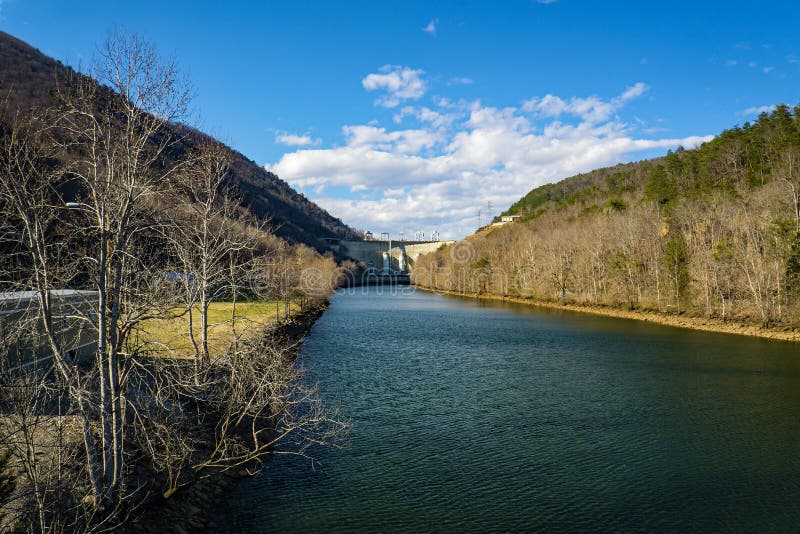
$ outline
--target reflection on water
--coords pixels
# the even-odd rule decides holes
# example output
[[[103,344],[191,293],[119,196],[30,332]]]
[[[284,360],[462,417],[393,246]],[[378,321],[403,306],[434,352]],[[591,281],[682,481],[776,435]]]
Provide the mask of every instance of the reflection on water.
[[[274,458],[261,476],[243,482],[220,508],[221,520],[235,532],[382,531],[658,530],[710,530],[787,531],[800,526],[800,364],[795,344],[679,329],[626,320],[450,297],[424,292],[390,293],[377,287],[363,293],[338,295],[303,347],[302,360],[328,400],[338,403],[354,424],[348,448],[315,451],[322,464],[316,468],[300,458]]]

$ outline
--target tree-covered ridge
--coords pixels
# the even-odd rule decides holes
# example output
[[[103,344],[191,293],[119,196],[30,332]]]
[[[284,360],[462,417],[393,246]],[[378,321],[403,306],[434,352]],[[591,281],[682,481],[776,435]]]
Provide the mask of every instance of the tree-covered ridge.
[[[482,231],[455,246],[468,247],[469,254],[446,249],[417,261],[416,281],[421,284],[455,291],[529,297],[536,299],[613,306],[741,320],[766,325],[795,325],[800,319],[800,110],[781,105],[750,123],[724,131],[718,137],[694,150],[679,149],[661,158],[602,169],[535,189],[506,212],[523,214],[523,222]]]
[[[600,169],[534,188],[502,214],[520,214],[526,219],[534,218],[549,210],[578,204],[589,210],[600,208],[617,197],[632,196],[655,200],[663,204],[685,197],[694,197],[725,191],[735,195],[738,186],[756,187],[763,185],[785,170],[785,162],[780,160],[787,148],[800,146],[800,105],[791,109],[786,105],[778,105],[771,113],[762,113],[753,124],[748,122],[724,131],[719,136],[695,149],[685,150],[680,147],[664,157]]]

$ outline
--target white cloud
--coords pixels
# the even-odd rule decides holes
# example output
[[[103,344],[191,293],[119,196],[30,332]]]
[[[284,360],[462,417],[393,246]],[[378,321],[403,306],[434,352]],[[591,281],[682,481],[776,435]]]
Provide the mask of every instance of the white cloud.
[[[529,112],[537,113],[545,117],[557,117],[566,111],[569,107],[567,103],[559,97],[548,94],[541,98],[535,97],[527,101],[523,102],[522,109]]]
[[[747,116],[752,115],[758,115],[762,113],[768,113],[775,109],[776,105],[766,105],[762,106],[752,107],[746,109],[741,112],[741,115]]]
[[[426,106],[417,107],[411,106],[404,106],[400,111],[393,116],[393,121],[397,124],[401,124],[406,117],[415,117],[419,122],[427,124],[431,128],[439,130],[451,126],[455,120],[461,116],[461,113],[447,112],[442,112],[434,110]]]
[[[349,147],[356,147],[367,146],[371,148],[402,154],[416,154],[425,149],[431,148],[437,144],[440,140],[436,133],[422,129],[396,131],[387,133],[385,129],[367,125],[345,126],[343,131]]]
[[[645,84],[640,82],[629,87],[622,93],[613,99],[606,101],[596,96],[592,96],[583,98],[573,97],[567,102],[559,97],[548,94],[540,98],[535,97],[524,102],[522,106],[523,111],[531,112],[541,117],[558,117],[563,114],[575,115],[584,121],[594,123],[608,120],[626,103],[640,96],[650,88]]]
[[[405,195],[405,188],[400,187],[402,188],[392,188],[386,189],[383,191],[384,197],[388,198],[391,197],[399,197]]]
[[[430,34],[435,36],[437,31],[437,27],[440,19],[436,18],[430,21],[426,26],[422,28],[422,31]]]
[[[362,86],[368,91],[383,91],[387,94],[374,101],[378,105],[389,108],[397,107],[403,101],[411,99],[418,99],[424,95],[427,87],[425,81],[422,77],[424,71],[401,66],[385,65],[379,69],[379,73],[372,73],[362,79]]]
[[[275,136],[275,142],[281,144],[288,146],[317,146],[321,144],[322,140],[313,138],[308,134],[299,135],[286,132],[278,131]]]
[[[731,67],[735,66],[738,64],[737,60],[731,59],[725,61],[725,65]]]
[[[638,82],[632,86],[628,87],[616,100],[618,103],[624,103],[631,100],[637,98],[646,92],[649,88],[647,85],[641,82]]]
[[[473,231],[477,225],[477,210],[491,200],[499,213],[534,187],[593,169],[626,160],[630,155],[647,150],[696,146],[712,137],[642,138],[645,132],[637,130],[616,116],[626,104],[645,93],[647,86],[639,82],[608,100],[595,96],[563,98],[553,95],[527,100],[521,108],[487,106],[478,101],[453,101],[439,97],[432,98],[432,105],[405,105],[393,116],[396,124],[415,123],[392,130],[378,124],[343,126],[344,145],[332,148],[302,149],[286,154],[269,168],[294,185],[307,191],[320,191],[313,200],[351,225],[374,231],[406,232],[439,230],[443,237],[461,237]],[[324,192],[328,187],[360,192],[351,199]],[[561,120],[564,114],[577,119],[570,122]]]

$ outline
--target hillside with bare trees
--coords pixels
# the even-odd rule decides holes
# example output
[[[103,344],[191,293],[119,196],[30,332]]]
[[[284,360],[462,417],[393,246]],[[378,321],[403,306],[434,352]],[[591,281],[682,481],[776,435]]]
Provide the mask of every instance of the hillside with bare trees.
[[[305,244],[323,251],[327,245],[321,238],[333,237],[350,238],[357,236],[355,231],[296,191],[280,178],[233,149],[230,149],[230,171],[227,176],[228,184],[237,190],[242,204],[261,220],[268,221],[275,234],[292,242]],[[0,31],[0,97],[3,101],[6,121],[19,110],[50,107],[58,103],[60,93],[68,91],[84,77],[71,68],[43,54],[29,45]],[[184,116],[166,126],[172,137],[180,141],[171,144],[169,152],[162,155],[165,160],[177,161],[197,147],[213,141],[209,136],[183,123]],[[71,150],[61,156],[69,160],[77,157]]]
[[[517,297],[546,302],[600,306],[737,321],[769,327],[796,328],[800,322],[800,123],[800,109],[781,105],[752,122],[724,131],[718,137],[693,150],[678,149],[661,158],[602,169],[534,189],[504,213],[522,216],[519,223],[490,226],[461,242],[419,259],[413,278],[419,285],[462,293]]]
[[[307,457],[310,446],[336,442],[348,426],[319,397],[294,360],[298,342],[324,308],[344,272],[331,256],[273,233],[273,211],[259,214],[235,176],[242,158],[222,144],[175,126],[185,114],[192,94],[173,62],[162,59],[151,42],[117,29],[105,41],[91,77],[74,75],[35,107],[24,107],[39,93],[11,96],[0,134],[0,458],[0,531],[116,531],[196,481],[229,470],[257,472],[264,457],[278,450]],[[246,300],[258,313],[254,320],[239,313]],[[212,323],[210,315],[224,313]]]

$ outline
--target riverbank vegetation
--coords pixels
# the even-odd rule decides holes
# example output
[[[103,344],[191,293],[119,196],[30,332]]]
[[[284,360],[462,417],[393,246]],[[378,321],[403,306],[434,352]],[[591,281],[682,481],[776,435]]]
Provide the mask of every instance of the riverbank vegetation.
[[[279,300],[260,300],[235,303],[231,301],[215,301],[210,303],[208,309],[208,334],[209,352],[214,353],[225,352],[232,343],[256,334],[269,327],[278,325],[281,320],[286,320],[303,309],[299,302],[293,301],[287,306],[286,302]],[[184,308],[174,308],[163,318],[148,319],[140,325],[140,335],[147,338],[141,340],[149,345],[154,352],[161,350],[167,357],[191,357],[194,352],[188,331],[189,315]],[[201,336],[201,325],[193,323],[193,336],[198,340]],[[194,306],[192,315],[198,315],[200,311],[199,306]]]
[[[661,158],[602,169],[534,189],[505,213],[522,215],[521,222],[488,228],[454,245],[418,259],[413,280],[423,286],[461,293],[517,297],[547,302],[598,306],[675,315],[687,315],[789,330],[800,326],[800,109],[782,105],[750,122],[723,132],[713,140],[693,150],[678,149]]]
[[[91,77],[75,74],[59,81],[54,105],[30,110],[5,109],[0,127],[0,286],[10,302],[20,302],[1,326],[0,355],[33,339],[45,346],[43,353],[17,352],[17,361],[4,356],[0,377],[0,479],[3,483],[0,529],[38,532],[115,530],[200,477],[233,468],[257,470],[261,459],[273,451],[306,455],[311,444],[335,443],[347,428],[334,411],[323,405],[294,362],[297,340],[324,308],[326,297],[338,284],[343,271],[332,258],[302,244],[291,244],[273,235],[269,220],[249,212],[228,179],[236,157],[230,149],[209,138],[188,148],[182,135],[197,135],[177,122],[185,117],[191,90],[172,63],[161,59],[150,42],[118,30],[105,41]],[[56,297],[65,288],[84,289],[68,301]]]

